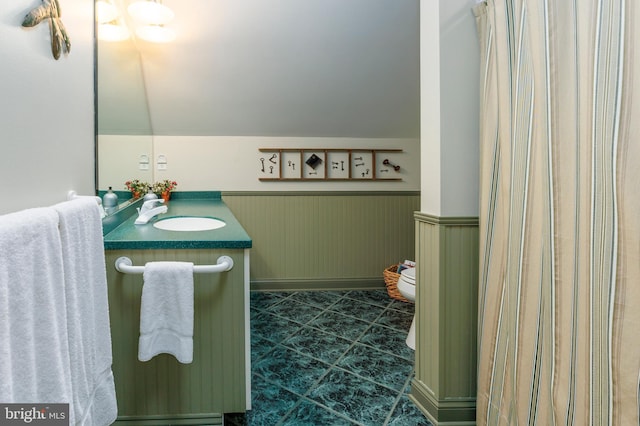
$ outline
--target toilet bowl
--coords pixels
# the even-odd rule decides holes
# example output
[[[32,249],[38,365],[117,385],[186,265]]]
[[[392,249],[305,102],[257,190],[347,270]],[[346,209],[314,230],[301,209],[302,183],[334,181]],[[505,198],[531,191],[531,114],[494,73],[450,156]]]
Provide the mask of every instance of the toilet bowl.
[[[397,289],[402,295],[402,296],[411,301],[415,301],[415,268],[408,268],[401,272],[397,285]],[[415,330],[416,316],[414,312],[413,319],[406,339],[406,343],[411,349],[415,350]]]

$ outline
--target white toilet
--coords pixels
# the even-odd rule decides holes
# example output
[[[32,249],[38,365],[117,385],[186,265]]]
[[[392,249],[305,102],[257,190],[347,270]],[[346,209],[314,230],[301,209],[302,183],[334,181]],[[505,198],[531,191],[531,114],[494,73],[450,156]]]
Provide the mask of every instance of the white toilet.
[[[402,269],[397,285],[397,289],[402,295],[402,296],[411,301],[415,301],[415,268]],[[416,318],[415,313],[406,339],[406,343],[411,349],[415,350],[415,326]]]

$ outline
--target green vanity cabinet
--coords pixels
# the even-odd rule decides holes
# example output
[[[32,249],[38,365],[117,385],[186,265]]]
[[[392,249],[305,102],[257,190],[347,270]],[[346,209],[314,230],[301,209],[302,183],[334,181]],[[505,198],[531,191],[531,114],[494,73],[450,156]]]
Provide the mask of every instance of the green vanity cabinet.
[[[145,425],[191,424],[222,424],[224,412],[244,412],[250,403],[248,309],[248,273],[249,249],[212,249],[105,250],[106,256],[114,373],[118,406],[118,424]],[[116,259],[122,256],[130,258],[134,266],[143,266],[150,261],[188,261],[198,265],[216,264],[218,257],[224,255],[231,257],[235,263],[233,269],[227,272],[194,274],[194,328],[193,363],[181,364],[170,354],[160,354],[145,363],[137,359],[140,318],[140,303],[144,275],[120,273],[115,268]]]

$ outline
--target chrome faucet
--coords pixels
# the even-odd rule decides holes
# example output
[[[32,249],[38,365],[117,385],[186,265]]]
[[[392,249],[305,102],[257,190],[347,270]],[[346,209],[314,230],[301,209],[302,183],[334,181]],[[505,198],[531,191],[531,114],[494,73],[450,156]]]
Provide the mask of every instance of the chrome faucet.
[[[167,212],[167,206],[155,206],[155,203],[164,203],[164,199],[151,199],[143,203],[142,207],[137,209],[139,215],[137,219],[135,220],[135,224],[144,224],[148,223],[151,219],[159,214]]]

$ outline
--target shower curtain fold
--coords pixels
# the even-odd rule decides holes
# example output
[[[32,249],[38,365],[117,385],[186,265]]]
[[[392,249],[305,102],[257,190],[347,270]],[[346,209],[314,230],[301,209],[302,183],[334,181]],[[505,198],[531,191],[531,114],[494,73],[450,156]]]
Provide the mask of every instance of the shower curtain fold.
[[[481,51],[480,206],[479,360],[477,424],[535,424],[614,425],[639,424],[640,308],[640,166],[640,81],[638,35],[639,7],[631,1],[523,0],[490,0],[474,7]]]

